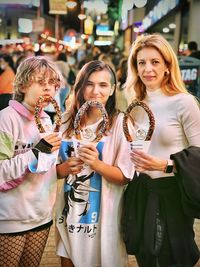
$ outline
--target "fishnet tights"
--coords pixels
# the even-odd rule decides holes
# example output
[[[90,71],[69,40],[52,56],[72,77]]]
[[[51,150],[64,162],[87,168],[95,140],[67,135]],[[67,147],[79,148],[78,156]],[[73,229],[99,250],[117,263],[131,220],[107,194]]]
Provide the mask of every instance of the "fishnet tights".
[[[41,259],[47,240],[50,228],[39,231],[35,232],[30,232],[20,235],[15,236],[7,235],[0,235],[0,267],[39,267]]]

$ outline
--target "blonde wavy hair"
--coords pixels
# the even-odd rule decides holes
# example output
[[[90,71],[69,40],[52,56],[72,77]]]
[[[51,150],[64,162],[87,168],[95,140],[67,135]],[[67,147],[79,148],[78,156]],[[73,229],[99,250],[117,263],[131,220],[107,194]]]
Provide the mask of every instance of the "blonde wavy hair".
[[[64,86],[64,79],[62,75],[54,63],[45,57],[43,56],[34,56],[26,59],[21,62],[17,69],[17,70],[14,81],[14,99],[18,101],[18,102],[22,102],[24,99],[24,89],[28,89],[28,88],[33,82],[37,82],[37,78],[40,73],[45,80],[45,77],[50,76],[53,84],[55,85],[56,90]]]
[[[145,86],[138,75],[137,66],[137,56],[138,52],[144,48],[155,48],[162,56],[169,71],[164,77],[163,81],[161,85],[161,90],[167,95],[174,95],[180,93],[188,93],[188,92],[184,84],[182,79],[177,57],[172,47],[164,37],[158,33],[142,35],[136,39],[132,45],[128,59],[128,65],[127,78],[125,86],[127,95],[131,95],[135,98],[139,100],[143,100],[146,95],[146,90]]]

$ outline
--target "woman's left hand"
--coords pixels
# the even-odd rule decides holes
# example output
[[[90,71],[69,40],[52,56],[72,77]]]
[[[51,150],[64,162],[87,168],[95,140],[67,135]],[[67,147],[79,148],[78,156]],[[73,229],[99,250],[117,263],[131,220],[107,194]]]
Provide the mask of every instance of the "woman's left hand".
[[[134,149],[131,153],[130,155],[133,162],[135,166],[136,171],[140,172],[149,171],[165,171],[167,164],[167,160],[161,159],[154,156],[148,154],[140,150],[138,150]]]
[[[95,146],[96,145],[91,144],[87,144],[80,147],[78,151],[78,157],[85,163],[90,166],[91,169],[95,170],[95,168],[97,165],[99,161],[98,155],[99,155],[97,150]]]

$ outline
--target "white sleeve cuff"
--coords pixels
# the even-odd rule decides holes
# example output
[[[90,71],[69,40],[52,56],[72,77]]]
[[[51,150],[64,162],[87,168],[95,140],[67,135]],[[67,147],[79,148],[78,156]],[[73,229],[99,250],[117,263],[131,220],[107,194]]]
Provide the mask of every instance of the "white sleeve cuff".
[[[28,168],[30,172],[35,173],[43,173],[48,172],[51,167],[56,164],[57,158],[57,154],[54,153],[48,154],[40,152],[38,154],[38,159],[35,158],[32,162],[28,164]]]

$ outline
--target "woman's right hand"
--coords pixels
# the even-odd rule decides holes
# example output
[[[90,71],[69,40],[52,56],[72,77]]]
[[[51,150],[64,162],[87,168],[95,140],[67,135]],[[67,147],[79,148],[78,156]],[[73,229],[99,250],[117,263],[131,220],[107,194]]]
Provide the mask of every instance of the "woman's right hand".
[[[57,166],[57,172],[59,177],[64,177],[70,174],[76,175],[77,174],[81,172],[84,163],[79,158],[75,157],[70,157],[64,162],[58,165]]]
[[[78,174],[82,170],[84,162],[79,159],[80,158],[75,157],[71,157],[66,161],[66,165],[68,170],[68,174],[72,174],[74,175]]]
[[[158,158],[149,154],[146,153],[141,150],[137,149],[133,149],[133,150],[130,155],[133,162],[135,166],[135,170],[139,172],[152,171],[165,171],[167,164],[167,160]]]

